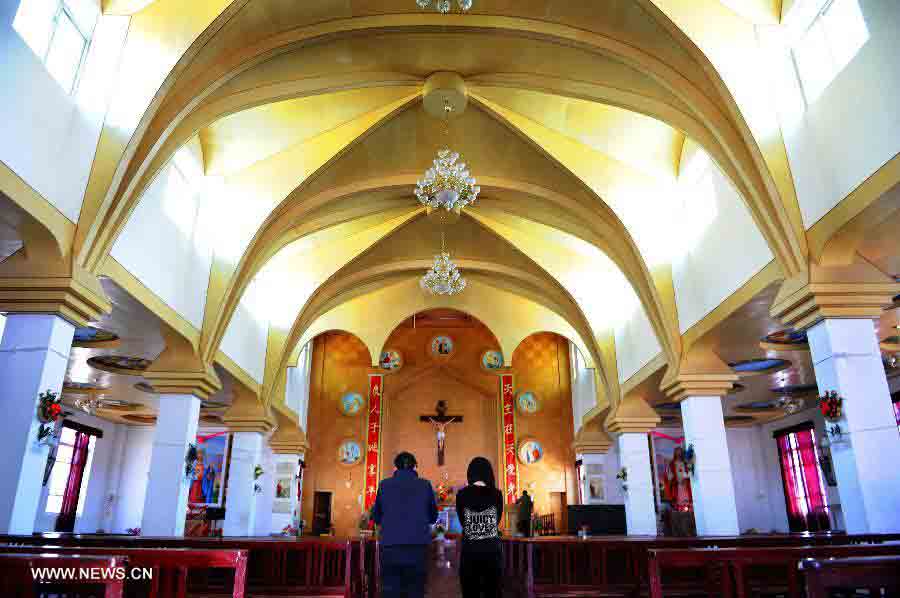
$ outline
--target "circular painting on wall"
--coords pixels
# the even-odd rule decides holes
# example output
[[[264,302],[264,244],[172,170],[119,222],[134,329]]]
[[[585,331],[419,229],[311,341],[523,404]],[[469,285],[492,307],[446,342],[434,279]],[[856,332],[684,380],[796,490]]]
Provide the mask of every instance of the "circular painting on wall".
[[[500,351],[492,350],[488,350],[483,353],[481,357],[481,367],[486,370],[493,371],[501,369],[504,362],[503,355]]]
[[[349,417],[353,417],[360,413],[364,404],[364,399],[360,393],[349,392],[341,397],[338,404],[338,408],[342,415]]]
[[[540,442],[534,439],[525,439],[520,442],[517,453],[520,462],[525,465],[529,465],[537,463],[542,459],[544,452],[543,448]]]
[[[360,443],[353,439],[346,439],[338,446],[338,455],[339,463],[343,465],[350,466],[358,464],[362,458],[362,451]]]
[[[380,364],[381,369],[389,372],[401,369],[403,365],[403,358],[401,352],[394,350],[386,350],[381,353],[379,365]]]
[[[534,393],[530,391],[526,391],[519,394],[516,399],[517,410],[524,415],[533,415],[540,411],[541,407],[541,403]]]
[[[454,341],[448,336],[444,335],[440,335],[432,338],[430,345],[431,354],[436,357],[443,358],[451,356],[454,351]]]

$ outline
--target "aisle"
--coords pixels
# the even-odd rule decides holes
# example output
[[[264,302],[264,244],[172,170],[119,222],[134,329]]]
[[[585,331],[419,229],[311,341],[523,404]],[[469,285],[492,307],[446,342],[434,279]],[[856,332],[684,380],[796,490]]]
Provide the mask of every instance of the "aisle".
[[[444,548],[444,556],[442,557],[437,543],[432,544],[432,549],[429,561],[429,570],[426,588],[426,598],[461,598],[458,574],[458,563],[456,557],[457,549],[454,541],[447,541]]]

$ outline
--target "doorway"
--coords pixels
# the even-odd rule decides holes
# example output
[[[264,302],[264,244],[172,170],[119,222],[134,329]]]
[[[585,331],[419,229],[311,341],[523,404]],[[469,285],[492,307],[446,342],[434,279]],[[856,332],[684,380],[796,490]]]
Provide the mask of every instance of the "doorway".
[[[314,494],[313,511],[312,534],[316,536],[330,533],[332,525],[331,511],[332,501],[332,492],[325,492],[317,491]]]

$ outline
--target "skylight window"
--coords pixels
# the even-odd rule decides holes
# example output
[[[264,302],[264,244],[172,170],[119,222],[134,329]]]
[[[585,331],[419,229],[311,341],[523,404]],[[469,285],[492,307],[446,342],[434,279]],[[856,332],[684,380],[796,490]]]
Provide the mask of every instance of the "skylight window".
[[[96,7],[88,0],[22,0],[13,24],[14,28],[35,54],[41,59],[48,71],[68,94],[72,94],[76,88],[79,74],[86,57],[97,15]]]
[[[793,46],[793,56],[805,100],[807,106],[813,104],[836,77],[852,60],[869,39],[869,34],[858,0],[830,0],[812,21],[811,25]]]

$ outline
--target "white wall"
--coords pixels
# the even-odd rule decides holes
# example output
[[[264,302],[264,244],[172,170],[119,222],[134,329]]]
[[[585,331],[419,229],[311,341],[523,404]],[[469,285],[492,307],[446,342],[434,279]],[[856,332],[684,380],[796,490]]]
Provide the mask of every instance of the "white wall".
[[[898,60],[897,33],[900,28],[900,2],[884,0],[858,0],[870,36],[854,58],[843,68],[818,97],[806,106],[800,91],[790,54],[781,50],[780,61],[771,63],[778,73],[778,112],[804,224],[808,229],[869,176],[900,151],[900,104],[896,101],[900,90],[900,64]],[[774,32],[765,32],[769,44],[790,44],[790,39],[777,39]],[[796,23],[796,29],[802,29],[804,23]],[[791,34],[781,31],[785,38]]]
[[[584,367],[584,363],[576,346],[570,342],[569,347],[571,382],[571,391],[573,406],[573,427],[575,435],[581,427],[584,415],[596,405],[596,370]]]
[[[141,526],[145,496],[148,479],[152,450],[154,427],[150,426],[128,427],[123,449],[120,481],[114,504],[114,521],[110,531],[117,533],[124,533],[127,529]]]
[[[201,190],[202,176],[198,162],[199,143],[195,138],[187,148],[179,151],[177,159],[170,162],[154,180],[142,197],[133,214],[113,246],[111,253],[116,260],[164,302],[198,329],[202,326],[212,259],[212,250],[205,230],[201,225],[204,210],[209,208]],[[192,145],[197,147],[196,152],[191,152]]]
[[[0,54],[3,58],[0,70],[0,120],[3,124],[3,133],[0,137],[0,159],[70,220],[77,221],[105,115],[118,69],[129,21],[127,17],[103,17],[99,19],[75,95],[71,96],[49,75],[43,64],[13,27],[13,22],[20,4],[20,0],[9,0],[0,4]]]
[[[744,202],[731,183],[705,153],[690,142],[686,142],[680,181],[685,226],[679,233],[684,236],[685,250],[672,261],[672,272],[680,330],[682,334],[699,321],[772,260],[773,256],[764,238],[757,228]]]
[[[656,356],[661,352],[661,346],[643,307],[638,304],[632,312],[629,318],[618,323],[614,330],[619,383],[623,382],[629,379]]]
[[[73,413],[67,419],[103,430],[103,437],[95,440],[94,450],[82,514],[76,520],[75,533],[94,533],[101,529],[109,530],[110,519],[107,507],[108,496],[116,491],[119,468],[119,460],[117,456],[120,452],[126,433],[127,427],[81,413]],[[48,491],[46,485],[42,490],[39,509],[35,520],[35,532],[54,531],[57,513],[45,513]],[[38,475],[44,475],[42,470]]]
[[[251,308],[257,304],[258,298],[254,288],[255,284],[251,283],[238,305],[222,339],[221,350],[234,361],[259,383],[263,383],[268,332],[268,321],[260,321],[255,314],[265,313],[264,310]]]

